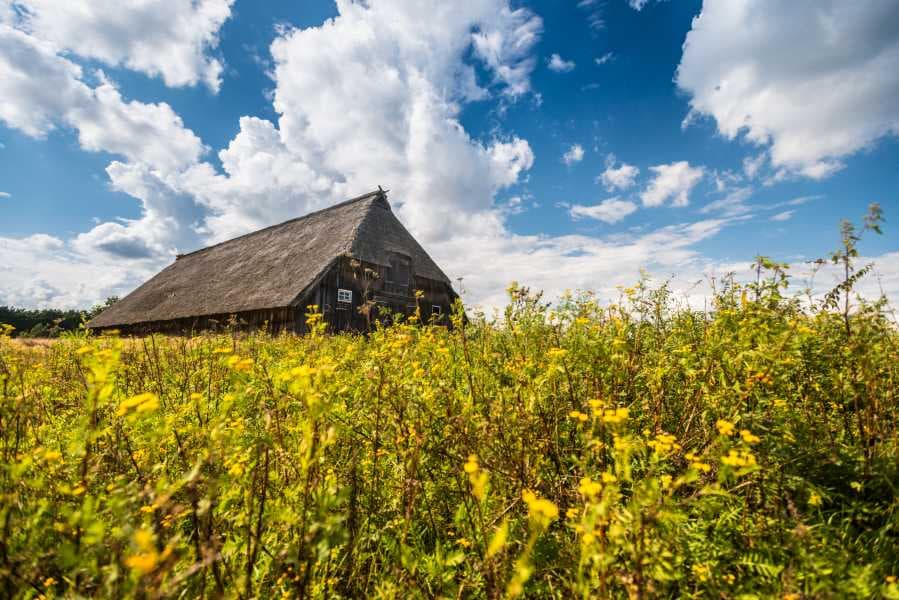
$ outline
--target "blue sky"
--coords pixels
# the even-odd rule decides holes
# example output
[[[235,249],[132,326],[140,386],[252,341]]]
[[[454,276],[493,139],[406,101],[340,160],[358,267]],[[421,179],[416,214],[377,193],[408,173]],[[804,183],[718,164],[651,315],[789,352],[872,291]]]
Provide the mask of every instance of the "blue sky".
[[[219,0],[150,2],[138,9],[100,1],[62,11],[49,0],[0,1],[0,264],[0,302],[26,306],[84,306],[112,294],[125,294],[181,252],[314,210],[383,184],[398,213],[474,304],[497,305],[513,278],[556,295],[567,288],[589,288],[609,298],[645,270],[659,278],[675,275],[675,286],[695,301],[708,292],[694,282],[732,270],[745,273],[753,255],[763,253],[794,264],[798,279],[808,275],[803,262],[834,248],[840,218],[861,219],[869,202],[880,202],[887,215],[886,235],[866,238],[861,250],[877,264],[878,278],[865,291],[899,297],[899,240],[892,228],[898,186],[899,74],[899,28],[899,2],[870,1],[847,7],[839,2],[597,0],[524,2],[477,0],[456,8],[407,0],[268,2]],[[818,288],[828,283],[826,272],[815,277]]]

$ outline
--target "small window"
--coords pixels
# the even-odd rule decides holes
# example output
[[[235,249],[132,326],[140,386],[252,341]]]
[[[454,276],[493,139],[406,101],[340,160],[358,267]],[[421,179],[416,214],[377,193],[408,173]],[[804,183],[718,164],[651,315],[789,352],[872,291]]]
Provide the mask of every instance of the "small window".
[[[341,303],[352,303],[352,291],[345,289],[338,289],[337,296],[337,301]]]
[[[442,313],[442,307],[439,305],[432,305],[432,315],[441,315]]]

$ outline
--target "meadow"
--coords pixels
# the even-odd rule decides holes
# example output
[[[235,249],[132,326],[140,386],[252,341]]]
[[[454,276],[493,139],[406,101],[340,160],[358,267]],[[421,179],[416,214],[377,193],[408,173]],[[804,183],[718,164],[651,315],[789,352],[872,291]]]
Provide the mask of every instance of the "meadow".
[[[569,598],[899,598],[899,398],[899,335],[887,304],[854,299],[850,290],[861,267],[818,303],[788,295],[786,267],[760,257],[757,281],[743,285],[730,278],[719,280],[708,312],[683,307],[665,286],[636,285],[611,304],[586,293],[570,295],[550,306],[536,294],[514,285],[501,320],[455,312],[452,328],[420,324],[415,317],[365,335],[327,335],[319,313],[308,314],[313,333],[303,336],[227,333],[130,339],[76,332],[52,343],[31,345],[0,335],[0,597]]]

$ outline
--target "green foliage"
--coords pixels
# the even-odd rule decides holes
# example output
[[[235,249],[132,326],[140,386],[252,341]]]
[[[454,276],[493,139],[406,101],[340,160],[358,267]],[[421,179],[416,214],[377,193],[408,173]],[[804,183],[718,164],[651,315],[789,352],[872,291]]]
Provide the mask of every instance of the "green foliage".
[[[64,332],[76,330],[82,323],[88,321],[97,315],[103,310],[118,301],[118,297],[110,297],[104,303],[98,304],[85,311],[75,310],[45,309],[27,309],[4,306],[0,306],[0,322],[14,327],[12,334],[21,337],[48,337],[53,338],[58,337]]]
[[[555,308],[516,285],[501,323],[455,314],[452,330],[409,322],[378,328],[369,336],[324,336],[320,314],[310,313],[311,335],[126,339],[69,333],[52,345],[28,346],[0,335],[0,597],[519,597],[899,598],[899,449],[897,385],[899,335],[880,304],[856,300],[852,313],[802,304],[785,296],[786,268],[760,257],[757,282],[745,287],[725,279],[709,313],[674,307],[668,288],[651,289],[644,283],[623,291],[620,303],[603,306],[588,293],[564,298]]]

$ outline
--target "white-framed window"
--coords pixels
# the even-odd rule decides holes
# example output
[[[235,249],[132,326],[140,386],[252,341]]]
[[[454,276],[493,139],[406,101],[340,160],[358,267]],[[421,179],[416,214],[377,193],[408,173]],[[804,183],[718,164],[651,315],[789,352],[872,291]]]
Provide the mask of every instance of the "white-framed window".
[[[341,303],[352,303],[352,291],[345,289],[338,289],[337,296],[337,301]]]
[[[432,305],[432,315],[441,315],[442,313],[442,307],[439,305]]]

